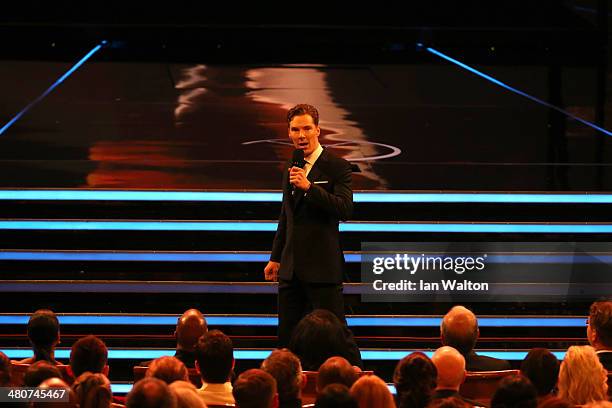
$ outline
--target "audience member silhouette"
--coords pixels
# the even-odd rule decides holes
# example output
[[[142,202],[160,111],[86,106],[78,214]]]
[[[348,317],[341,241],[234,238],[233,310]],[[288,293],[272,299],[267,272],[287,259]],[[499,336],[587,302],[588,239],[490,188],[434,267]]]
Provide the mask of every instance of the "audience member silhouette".
[[[40,384],[45,380],[52,378],[62,378],[62,374],[57,366],[48,362],[49,361],[41,360],[30,365],[26,371],[24,377],[24,386],[31,387],[36,387]]]
[[[608,300],[596,301],[590,306],[587,330],[587,337],[591,346],[595,348],[598,358],[606,370],[612,371],[612,301]]]
[[[233,389],[233,393],[237,408],[278,408],[279,404],[277,391],[276,380],[268,373],[260,369],[251,369],[242,373],[235,381]]]
[[[145,374],[146,377],[155,377],[169,384],[173,383],[175,381],[189,381],[188,371],[184,364],[181,361],[174,357],[168,356],[164,356],[154,360],[149,366]]]
[[[355,369],[347,360],[341,357],[330,357],[319,367],[316,388],[318,392],[328,385],[335,383],[343,384],[349,388],[357,381],[358,377],[357,371]]]
[[[358,404],[359,408],[395,408],[396,406],[393,396],[386,384],[382,379],[375,375],[365,375],[357,380],[350,389],[351,396],[355,399]]]
[[[108,350],[104,342],[96,336],[88,335],[76,341],[71,348],[70,361],[70,366],[72,373],[75,378],[86,372],[101,373],[107,376],[109,371],[108,363]]]
[[[459,390],[466,377],[465,360],[463,356],[454,348],[447,346],[443,346],[435,351],[431,359],[435,366],[437,371],[437,383],[436,388],[432,396],[432,400],[454,397],[461,398],[467,403],[472,406],[480,404],[460,395]]]
[[[177,401],[176,396],[165,382],[153,377],[147,377],[135,383],[132,389],[128,394],[126,400],[126,408],[177,408]]]
[[[414,352],[400,360],[395,369],[393,376],[393,380],[396,390],[398,405],[401,408],[423,408],[427,406],[436,387],[437,381],[437,369],[430,359],[424,354],[420,352]]]
[[[548,349],[542,348],[532,348],[529,352],[521,364],[521,374],[530,379],[537,391],[538,397],[538,404],[542,404],[542,399],[551,397],[552,396],[558,380],[560,364],[557,358]]]
[[[30,316],[27,327],[27,334],[34,353],[33,357],[24,359],[17,362],[23,364],[31,364],[40,360],[44,360],[57,365],[62,364],[54,359],[56,345],[60,342],[59,321],[52,310],[45,309],[41,309],[36,311]]]
[[[287,349],[276,349],[261,363],[261,369],[269,373],[276,381],[279,403],[280,408],[297,408],[301,407],[301,392],[306,383],[306,378],[302,371],[300,361],[297,356]]]
[[[231,339],[219,330],[212,330],[201,336],[196,347],[196,366],[200,373],[203,383],[202,387],[197,391],[200,396],[207,405],[228,404],[234,404],[234,399],[232,393],[232,387],[230,380],[234,366],[233,347]]]
[[[350,395],[350,391],[345,385],[339,384],[331,384],[326,386],[317,397],[315,404],[315,408],[359,408],[359,407],[355,399]]]
[[[175,332],[176,341],[177,341],[175,357],[184,363],[187,368],[195,368],[195,351],[199,338],[208,331],[207,323],[205,318],[199,310],[195,309],[189,309],[182,314],[178,320]]]
[[[104,374],[100,373],[85,372],[78,377],[76,379],[72,386],[78,404],[80,408],[109,408],[112,403],[111,385],[108,379]]]
[[[497,389],[494,394],[491,401],[491,408],[537,408],[537,394],[536,389],[528,378],[521,375],[512,375],[502,379],[499,384]]]
[[[206,404],[203,401],[198,395],[196,386],[189,382],[180,380],[179,381],[175,381],[169,385],[169,387],[176,397],[177,401],[177,408],[207,408]]]
[[[592,402],[607,399],[607,373],[598,358],[593,347],[589,346],[572,346],[568,348],[560,369],[558,383],[558,396],[566,400],[575,405],[583,405]]]

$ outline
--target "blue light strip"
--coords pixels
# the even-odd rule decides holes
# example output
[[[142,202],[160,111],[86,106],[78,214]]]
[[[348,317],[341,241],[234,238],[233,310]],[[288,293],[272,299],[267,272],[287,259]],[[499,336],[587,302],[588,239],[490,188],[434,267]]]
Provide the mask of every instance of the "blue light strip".
[[[122,349],[110,348],[108,351],[108,358],[112,360],[118,359],[125,360],[144,360],[155,359],[163,356],[174,355],[175,349]],[[361,356],[364,361],[398,361],[409,354],[417,350],[376,350],[361,349]],[[477,354],[485,356],[513,361],[522,361],[529,351],[503,351],[477,350]],[[234,358],[237,360],[263,360],[268,357],[272,350],[268,349],[234,349]],[[32,357],[32,349],[22,349],[4,349],[0,350],[4,353],[11,359],[20,359]],[[69,360],[70,349],[61,349],[57,348],[55,352],[55,358]],[[554,351],[552,352],[560,361],[565,357],[565,351]],[[424,350],[418,350],[424,352],[428,357],[432,357],[434,351]]]
[[[97,200],[104,201],[164,201],[209,202],[280,202],[282,197],[280,192],[217,191],[211,192],[183,191],[130,191],[108,190],[0,190],[0,200],[48,200],[71,201]],[[431,193],[397,192],[354,192],[354,201],[358,203],[520,203],[547,204],[612,204],[612,194],[582,193],[569,194],[519,193]]]
[[[508,85],[500,81],[493,77],[488,75],[445,54],[437,50],[430,47],[425,47],[427,51],[477,75],[503,88],[556,111],[579,122],[603,133],[609,136],[612,136],[612,132],[593,123],[583,119],[569,112],[547,102]],[[422,46],[422,44],[418,44],[417,45]]]
[[[79,61],[74,65],[44,92],[34,100],[31,102],[21,111],[6,124],[0,129],[0,136],[10,127],[33,107],[43,99],[73,73],[106,44],[106,41],[102,41],[99,45],[96,46],[90,51]]]
[[[234,263],[238,262],[253,263],[267,262],[270,256],[270,252],[251,252],[247,251],[221,252],[208,251],[204,252],[166,252],[154,251],[150,252],[118,251],[22,251],[16,251],[0,250],[0,261],[117,261],[174,262],[207,262]],[[547,264],[551,263],[568,264],[612,263],[612,255],[597,254],[587,255],[534,255],[521,253],[498,255],[488,253],[487,262],[491,264],[522,263],[538,263]],[[357,252],[344,253],[346,263],[359,263],[363,260],[361,253]],[[370,258],[376,255],[371,253]]]
[[[179,316],[160,315],[156,316],[138,315],[57,315],[61,325],[102,325],[125,326],[157,326],[162,325],[175,326]],[[585,321],[586,317],[478,317],[479,327],[573,327],[582,328],[586,327]],[[352,327],[440,327],[441,317],[418,316],[347,316],[348,325]],[[235,316],[224,316],[206,315],[209,326],[264,326],[275,327],[279,324],[276,316],[239,315]],[[5,314],[0,316],[0,325],[26,325],[30,315]]]
[[[36,220],[25,221],[19,220],[0,221],[0,230],[84,230],[121,231],[215,231],[238,232],[274,232],[277,228],[277,223],[269,221],[247,221],[241,222],[219,221],[118,221],[86,220],[82,221]],[[501,223],[425,223],[397,222],[393,223],[371,222],[349,222],[340,224],[340,232],[371,232],[458,233],[510,233],[605,234],[612,233],[612,224],[575,224]]]

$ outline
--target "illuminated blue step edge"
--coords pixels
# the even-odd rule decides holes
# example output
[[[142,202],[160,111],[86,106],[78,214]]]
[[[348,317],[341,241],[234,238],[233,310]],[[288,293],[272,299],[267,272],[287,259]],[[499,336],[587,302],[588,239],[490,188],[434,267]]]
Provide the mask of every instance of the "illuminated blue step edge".
[[[92,200],[111,201],[158,201],[243,202],[280,202],[283,194],[279,191],[163,191],[113,190],[49,190],[0,190],[0,200],[49,200],[72,201]],[[372,192],[363,191],[354,193],[353,198],[355,203],[511,203],[564,204],[612,204],[612,194],[604,194],[584,192],[578,193],[509,193],[481,192],[463,193],[441,192],[395,192],[391,191],[383,192],[378,191]]]
[[[135,315],[57,315],[61,325],[123,325],[136,326],[141,325],[146,326],[161,325],[176,326],[178,315],[139,316]],[[502,317],[478,317],[479,327],[585,327],[586,316],[580,317]],[[440,327],[441,317],[429,316],[347,316],[348,325],[352,327]],[[216,316],[206,315],[209,326],[266,326],[275,327],[279,324],[276,316],[258,316],[254,315],[230,316]],[[0,325],[26,325],[30,315],[5,314],[0,316]]]
[[[51,230],[124,231],[216,231],[239,232],[275,232],[277,228],[277,223],[269,221],[246,221],[242,222],[228,221],[124,221],[82,220],[69,221],[65,220],[2,220],[0,224],[0,230]],[[607,234],[612,233],[612,224],[599,223],[595,224],[583,223],[579,224],[525,223],[448,223],[384,222],[348,222],[340,224],[340,232],[395,232],[436,233],[540,233]]]
[[[174,252],[153,251],[149,252],[137,251],[65,251],[48,250],[23,251],[0,250],[0,260],[17,261],[118,261],[163,262],[247,262],[255,263],[267,262],[270,256],[270,252],[252,251],[230,251]],[[559,263],[566,264],[589,263],[612,263],[612,255],[532,255],[520,253],[499,255],[489,252],[487,262],[495,264],[516,263]],[[347,263],[361,263],[361,253],[348,251],[343,254]]]
[[[158,358],[163,356],[174,355],[175,349],[125,349],[109,348],[108,355],[108,359],[146,360]],[[361,349],[361,356],[363,360],[390,361],[388,360],[398,361],[414,351],[421,351],[431,358],[434,351],[426,350],[377,350]],[[272,350],[270,349],[234,349],[234,358],[238,360],[262,360],[268,357]],[[507,351],[477,350],[478,354],[495,358],[509,360],[516,360],[520,361],[524,359],[528,352],[523,350]],[[33,354],[31,349],[4,348],[0,350],[4,353],[11,359],[21,359],[31,357]],[[61,349],[57,348],[55,352],[55,358],[69,360],[70,349]],[[565,357],[565,351],[553,351],[553,353],[560,361]]]

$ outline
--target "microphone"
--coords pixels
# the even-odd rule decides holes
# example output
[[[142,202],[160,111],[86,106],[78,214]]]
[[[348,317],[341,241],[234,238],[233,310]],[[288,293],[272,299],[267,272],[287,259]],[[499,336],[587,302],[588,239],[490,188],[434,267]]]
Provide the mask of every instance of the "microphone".
[[[292,167],[295,167],[304,168],[304,167],[306,163],[304,157],[304,151],[301,149],[296,149],[293,151],[292,158]],[[291,185],[291,190],[292,196],[295,192],[295,188],[296,189],[294,185]]]

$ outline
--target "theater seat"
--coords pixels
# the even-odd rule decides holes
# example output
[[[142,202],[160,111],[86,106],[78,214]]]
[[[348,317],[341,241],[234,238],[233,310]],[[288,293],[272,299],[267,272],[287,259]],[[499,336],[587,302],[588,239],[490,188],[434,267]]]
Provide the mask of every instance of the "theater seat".
[[[520,374],[520,370],[504,370],[500,371],[467,372],[465,380],[460,389],[460,394],[465,397],[482,403],[488,405],[492,397],[498,386],[498,383],[505,377]]]
[[[198,388],[202,387],[202,382],[200,374],[195,368],[188,368],[188,373],[190,382]],[[145,374],[148,368],[147,366],[134,366],[133,370],[134,378],[134,382],[138,381],[145,377]]]
[[[11,362],[11,381],[14,386],[24,386],[24,378],[26,372],[30,366],[30,364],[23,364]],[[70,385],[74,382],[74,378],[72,377],[69,365],[57,365],[56,367],[58,368],[61,374],[63,379],[66,383]]]

